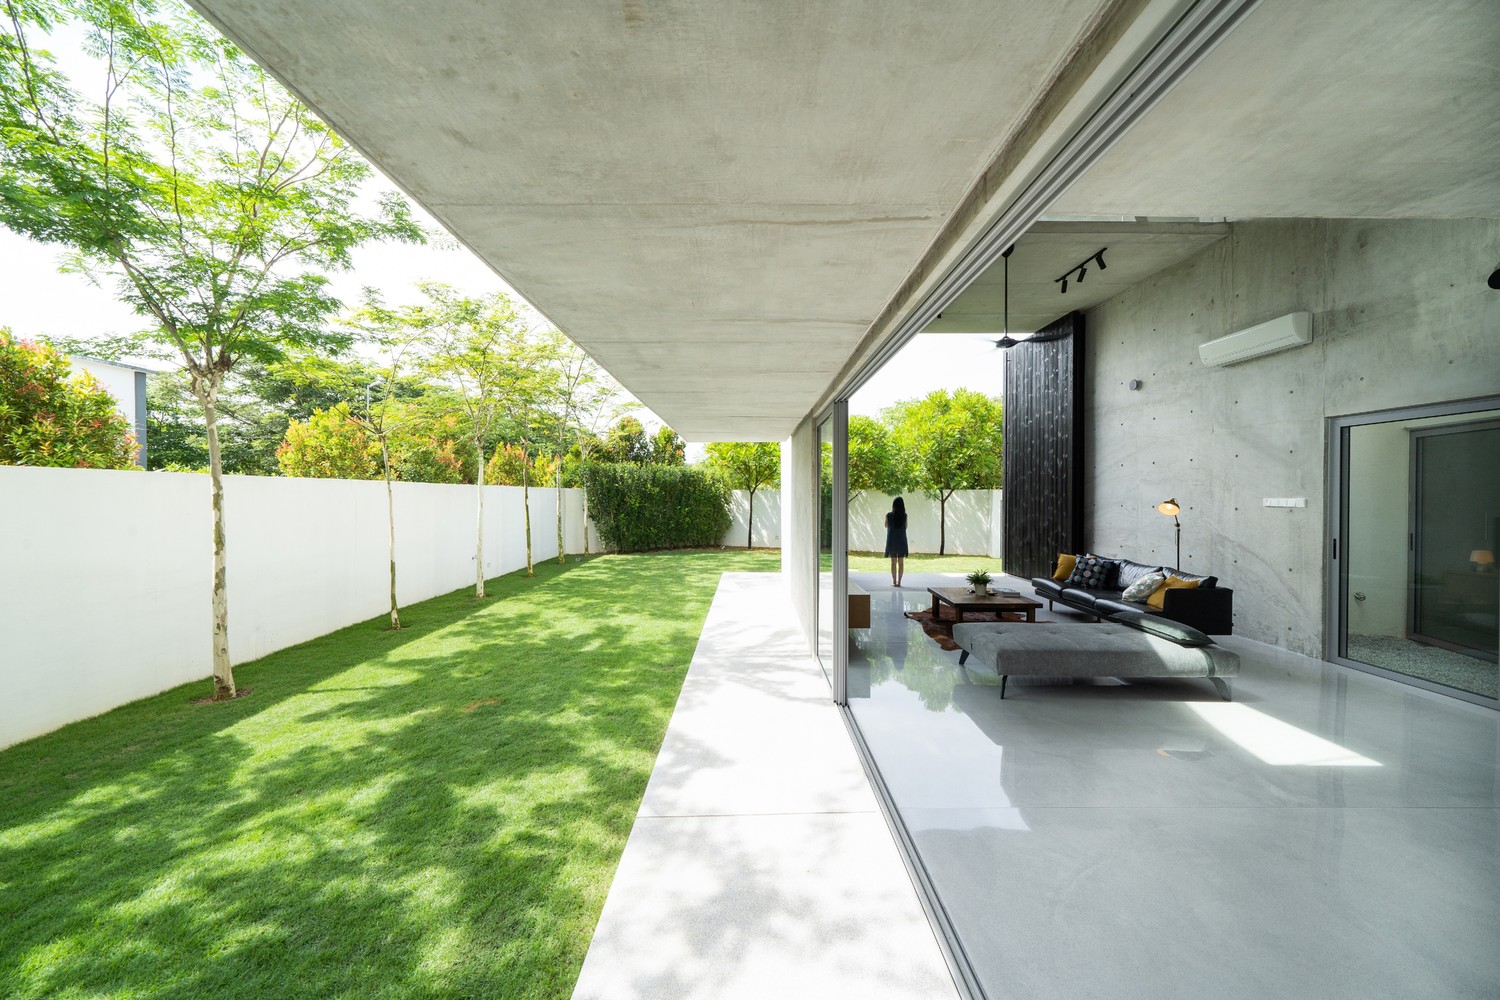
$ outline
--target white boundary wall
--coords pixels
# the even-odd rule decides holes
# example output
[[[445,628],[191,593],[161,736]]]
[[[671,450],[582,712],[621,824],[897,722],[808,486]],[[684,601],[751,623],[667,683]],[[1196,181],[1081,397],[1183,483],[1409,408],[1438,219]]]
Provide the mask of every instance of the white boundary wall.
[[[210,674],[211,483],[205,474],[0,467],[0,748],[196,679]],[[227,476],[225,490],[231,660],[239,664],[388,611],[388,556],[384,482]],[[475,490],[474,486],[398,483],[394,487],[399,602],[407,605],[472,584],[474,575]],[[525,567],[525,541],[521,488],[486,486],[485,575],[493,577]],[[531,489],[533,560],[556,558],[556,491]],[[582,552],[583,513],[580,491],[564,490],[566,551]],[[600,551],[597,535],[590,531],[590,551]]]
[[[956,492],[946,504],[946,554],[1001,556],[1001,490],[970,490]],[[875,493],[861,493],[850,506],[850,550],[883,552],[885,541],[884,516],[890,509],[893,496]],[[939,503],[920,494],[903,494],[908,514],[908,541],[912,553],[937,553],[939,549]],[[758,490],[755,495],[754,542],[755,547],[779,547],[781,543],[780,523],[782,511],[780,489]],[[744,548],[747,535],[748,492],[733,491],[731,499],[731,526],[720,542],[726,547]]]

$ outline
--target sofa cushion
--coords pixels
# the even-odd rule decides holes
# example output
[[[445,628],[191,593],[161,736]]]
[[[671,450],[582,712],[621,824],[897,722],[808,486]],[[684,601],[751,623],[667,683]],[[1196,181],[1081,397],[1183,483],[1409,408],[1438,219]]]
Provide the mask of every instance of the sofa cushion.
[[[1165,580],[1150,596],[1146,602],[1150,608],[1160,611],[1164,609],[1165,591],[1172,589],[1195,589],[1199,587],[1201,579],[1187,580],[1174,576],[1168,576]]]
[[[1111,589],[1128,590],[1130,586],[1146,576],[1155,573],[1160,573],[1165,577],[1165,573],[1160,566],[1143,564],[1127,559],[1117,559],[1114,578],[1108,583]]]
[[[1157,571],[1152,571],[1141,576],[1125,587],[1122,593],[1122,600],[1128,602],[1145,602],[1150,596],[1165,580],[1165,575]]]
[[[1198,581],[1199,589],[1209,589],[1218,586],[1218,580],[1216,576],[1206,576],[1195,574],[1172,567],[1162,567],[1161,571],[1169,576],[1174,576],[1183,580]]]
[[[1183,646],[1195,647],[1213,645],[1214,640],[1196,628],[1166,618],[1134,611],[1111,614],[1109,620],[1168,640]]]
[[[1064,589],[1061,583],[1053,579],[1038,577],[1030,581],[1039,598],[1046,599],[1055,599],[1060,597]]]
[[[1115,561],[1093,554],[1086,553],[1078,556],[1073,572],[1064,583],[1067,588],[1083,588],[1093,590],[1103,589],[1107,586],[1114,571]]]
[[[1065,587],[1059,597],[1065,601],[1086,608],[1093,608],[1096,602],[1102,598],[1107,599],[1118,598],[1118,592],[1104,592],[1075,587]]]
[[[1056,567],[1051,579],[1058,582],[1062,582],[1068,579],[1075,567],[1077,559],[1076,554],[1059,553]]]

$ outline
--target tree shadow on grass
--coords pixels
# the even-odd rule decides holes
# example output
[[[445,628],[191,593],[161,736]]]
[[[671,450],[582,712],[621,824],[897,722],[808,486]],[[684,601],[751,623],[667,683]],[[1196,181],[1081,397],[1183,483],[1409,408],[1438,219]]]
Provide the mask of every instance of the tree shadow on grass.
[[[0,996],[566,996],[570,991],[642,793],[719,573],[753,566],[715,553],[600,558],[492,580],[493,599],[477,602],[461,591],[408,609],[414,627],[392,634],[376,619],[237,668],[254,697],[208,708],[190,708],[185,687],[10,749],[0,761]]]

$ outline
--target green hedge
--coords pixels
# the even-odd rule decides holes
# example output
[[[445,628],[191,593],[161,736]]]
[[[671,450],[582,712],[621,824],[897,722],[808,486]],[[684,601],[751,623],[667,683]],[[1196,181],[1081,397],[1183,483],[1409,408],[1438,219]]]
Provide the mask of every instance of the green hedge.
[[[619,553],[662,549],[719,546],[730,525],[729,492],[717,478],[696,467],[620,464],[588,465],[583,472],[588,511],[606,548]]]

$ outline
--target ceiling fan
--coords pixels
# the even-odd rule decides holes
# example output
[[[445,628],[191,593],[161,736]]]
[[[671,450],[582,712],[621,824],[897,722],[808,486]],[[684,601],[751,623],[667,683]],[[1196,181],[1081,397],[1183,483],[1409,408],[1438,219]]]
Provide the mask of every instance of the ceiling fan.
[[[1008,260],[1015,248],[1014,244],[1002,252],[1003,268],[1003,336],[994,342],[997,349],[1007,350],[1015,346],[1028,343],[1042,343],[1062,339],[1070,335],[1071,331],[1067,329],[1048,334],[1039,334],[1035,333],[1020,339],[1011,336],[1008,327]]]

